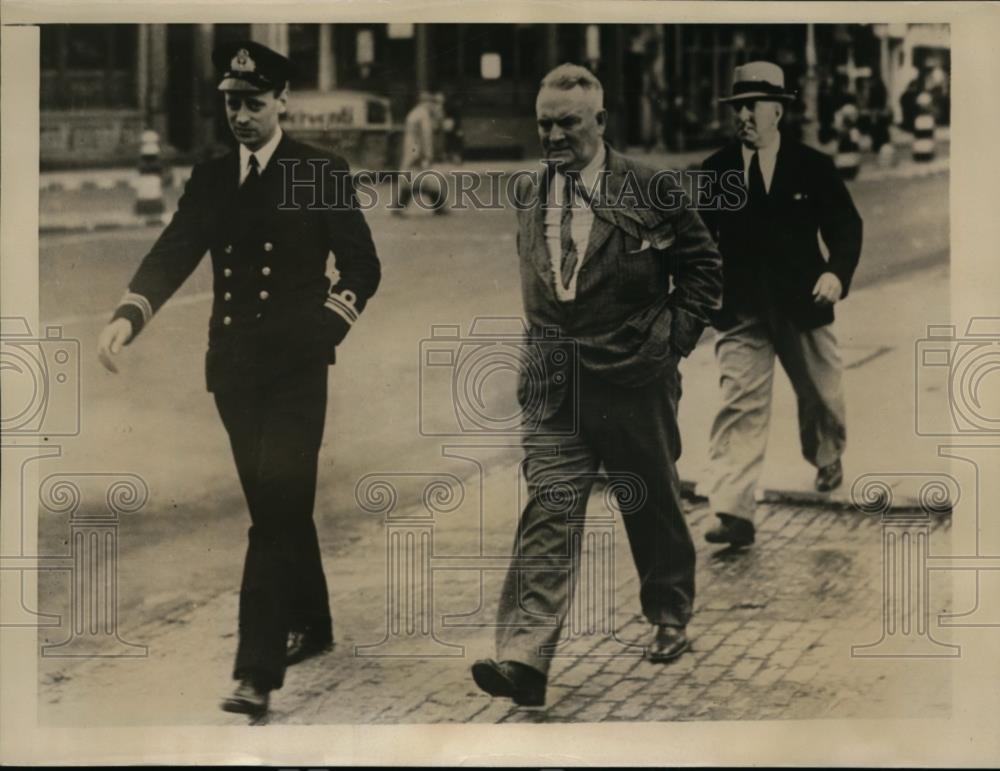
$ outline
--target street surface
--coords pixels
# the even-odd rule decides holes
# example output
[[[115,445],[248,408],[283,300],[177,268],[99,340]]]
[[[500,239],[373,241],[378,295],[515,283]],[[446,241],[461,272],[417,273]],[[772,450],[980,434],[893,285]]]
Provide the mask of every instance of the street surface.
[[[593,658],[605,642],[583,639],[553,672],[548,710],[532,713],[491,702],[476,691],[466,673],[473,658],[489,653],[492,630],[482,627],[446,629],[440,640],[465,647],[460,656],[437,659],[355,657],[354,645],[376,644],[385,632],[385,528],[382,513],[365,513],[355,498],[355,486],[367,473],[451,473],[471,486],[474,466],[447,457],[450,439],[420,435],[420,418],[439,426],[453,418],[449,390],[420,390],[421,346],[436,325],[459,325],[465,337],[475,317],[517,317],[521,310],[512,211],[454,212],[442,219],[412,209],[400,220],[380,209],[367,214],[383,265],[384,283],[339,353],[334,369],[315,514],[331,590],[338,646],[330,656],[295,669],[276,698],[272,722],[343,722],[551,720],[637,720],[879,716],[887,704],[925,716],[948,710],[948,675],[940,661],[921,664],[901,682],[893,662],[850,660],[850,646],[878,640],[881,596],[879,521],[853,513],[776,505],[763,510],[763,537],[745,557],[713,556],[700,538],[710,519],[704,505],[691,508],[691,523],[699,549],[699,598],[691,630],[695,653],[664,669],[631,657]],[[95,360],[97,335],[158,228],[41,237],[40,250],[40,319],[81,342],[82,434],[61,441],[62,455],[40,462],[40,475],[86,471],[138,474],[149,487],[149,502],[119,526],[119,625],[122,638],[149,646],[148,660],[40,660],[41,713],[57,723],[85,721],[227,723],[233,720],[214,706],[229,684],[238,587],[248,522],[225,434],[204,384],[203,364],[212,283],[207,259],[122,357],[119,376],[108,375]],[[865,222],[865,247],[853,292],[868,286],[891,302],[920,301],[892,296],[893,281],[916,270],[948,265],[948,174],[915,178],[852,182],[851,189]],[[507,554],[518,510],[516,487],[517,436],[491,437],[479,460],[485,476],[505,479],[503,491],[485,496],[495,508],[464,516],[465,508],[435,522],[435,554],[474,555],[476,537],[497,557]],[[490,619],[500,574],[488,571],[481,584],[469,567],[434,582],[435,604],[449,613],[469,612],[481,601],[480,618]],[[619,522],[616,566],[618,637],[636,643],[646,630],[637,618],[634,573]],[[65,554],[69,532],[65,515],[40,512],[39,553]],[[40,608],[66,617],[69,600],[65,573],[40,576]],[[513,374],[490,379],[488,398],[512,401]],[[682,412],[716,385],[686,380]],[[67,635],[66,625],[39,631],[40,642],[58,641]],[[398,490],[400,508],[419,503],[420,489]],[[946,520],[934,524],[935,546],[948,536]]]

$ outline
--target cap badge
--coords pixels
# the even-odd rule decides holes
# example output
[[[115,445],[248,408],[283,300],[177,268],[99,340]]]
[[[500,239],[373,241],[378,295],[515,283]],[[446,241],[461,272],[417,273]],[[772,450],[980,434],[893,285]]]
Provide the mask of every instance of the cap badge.
[[[237,72],[254,72],[256,69],[256,64],[250,56],[247,49],[241,47],[237,52],[231,61],[230,66],[231,70]]]

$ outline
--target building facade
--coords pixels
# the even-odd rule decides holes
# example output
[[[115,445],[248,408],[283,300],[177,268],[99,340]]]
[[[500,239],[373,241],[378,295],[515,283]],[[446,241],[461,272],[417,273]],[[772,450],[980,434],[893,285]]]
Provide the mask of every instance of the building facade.
[[[464,135],[466,158],[531,157],[538,146],[532,117],[538,82],[546,71],[562,61],[588,65],[604,83],[611,141],[616,145],[685,149],[716,144],[730,132],[729,116],[716,99],[729,91],[734,66],[755,58],[769,58],[784,66],[789,85],[802,95],[789,122],[816,122],[823,83],[838,75],[843,89],[865,98],[867,82],[879,77],[898,121],[900,98],[910,81],[930,63],[950,72],[948,25],[802,25],[339,24],[43,25],[41,32],[41,162],[43,168],[135,163],[140,132],[147,127],[159,132],[169,158],[191,160],[229,141],[209,54],[218,42],[251,37],[289,55],[297,70],[292,92],[365,91],[388,99],[397,128],[421,91],[442,92]]]

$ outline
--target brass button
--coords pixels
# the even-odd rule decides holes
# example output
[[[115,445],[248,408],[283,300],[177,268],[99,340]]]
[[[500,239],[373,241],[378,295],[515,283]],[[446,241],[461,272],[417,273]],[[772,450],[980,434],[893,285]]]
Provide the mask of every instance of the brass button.
[[[225,292],[224,296],[224,300],[229,302],[232,298],[232,294],[229,292]]]
[[[233,250],[233,246],[230,244],[226,246],[224,250],[226,254],[231,254]]]
[[[232,270],[229,268],[225,268],[224,271],[224,276],[229,278],[232,274]]]
[[[264,276],[268,276],[271,274],[271,270],[269,266],[264,266],[261,271]]]
[[[223,324],[227,326],[231,324],[233,322],[232,321],[231,317],[227,316],[226,315],[223,319]]]
[[[274,248],[272,243],[270,242],[265,242],[264,246],[264,250],[267,252],[271,252]]]
[[[269,297],[269,292],[266,290],[262,290],[259,294],[260,299],[263,300],[267,300]]]

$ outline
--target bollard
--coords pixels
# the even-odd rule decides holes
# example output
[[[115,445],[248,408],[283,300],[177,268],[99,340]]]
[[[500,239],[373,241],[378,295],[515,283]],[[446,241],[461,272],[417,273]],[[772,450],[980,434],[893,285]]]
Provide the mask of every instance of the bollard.
[[[138,215],[155,215],[162,214],[165,210],[162,185],[162,165],[160,155],[159,137],[156,131],[146,130],[141,134],[141,145],[136,186],[137,196],[134,212]]]
[[[913,161],[924,162],[933,160],[935,153],[935,140],[934,136],[936,125],[935,117],[933,113],[931,95],[927,92],[923,92],[916,98],[918,113],[914,121],[914,139],[912,149]]]
[[[857,110],[853,105],[845,105],[841,110],[840,128],[836,152],[834,158],[834,164],[842,179],[851,180],[857,177],[860,165],[860,147],[859,142],[860,134],[856,128]]]
[[[895,164],[895,150],[891,143],[887,142],[878,150],[878,163],[881,168],[892,168]]]

